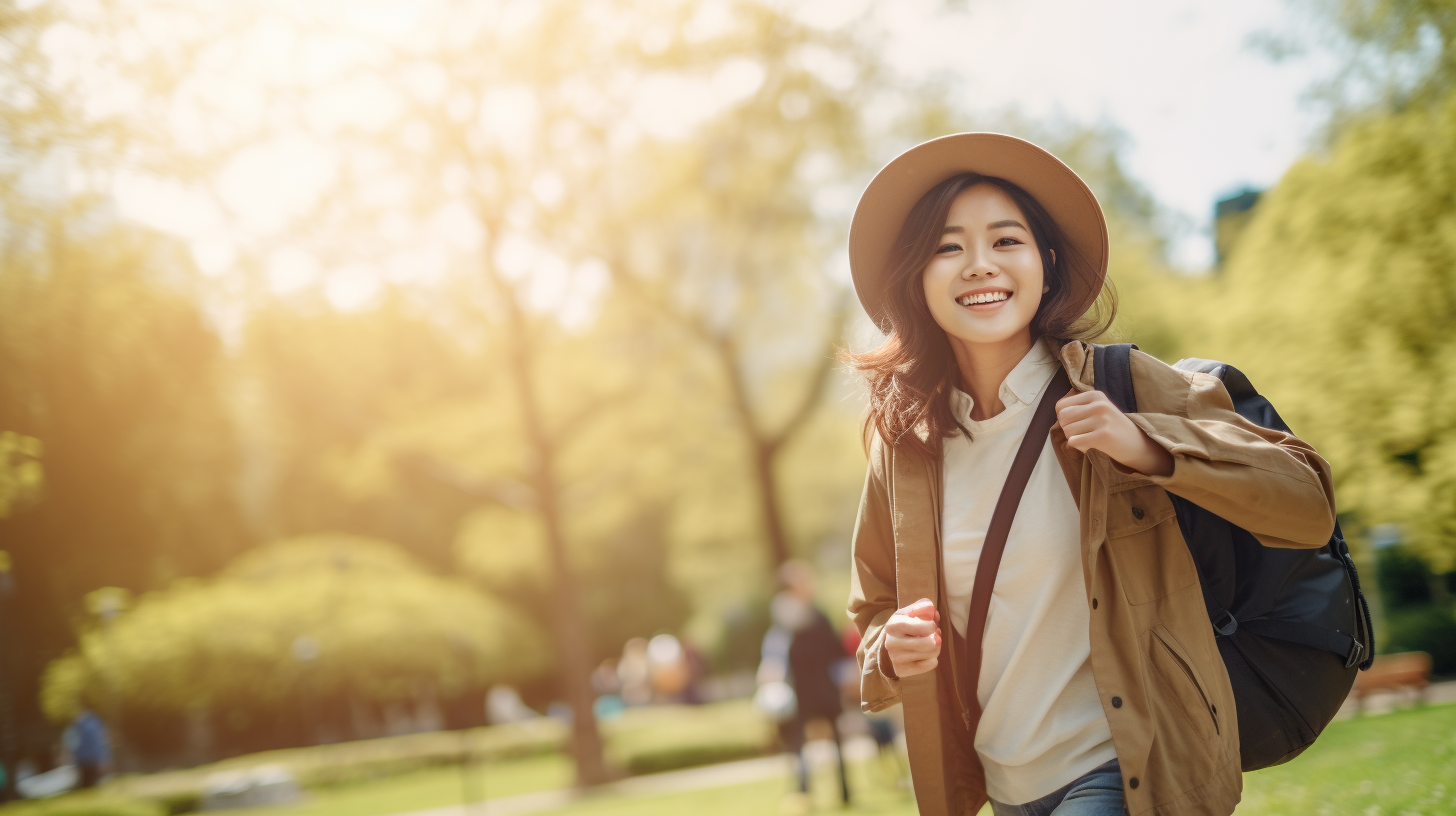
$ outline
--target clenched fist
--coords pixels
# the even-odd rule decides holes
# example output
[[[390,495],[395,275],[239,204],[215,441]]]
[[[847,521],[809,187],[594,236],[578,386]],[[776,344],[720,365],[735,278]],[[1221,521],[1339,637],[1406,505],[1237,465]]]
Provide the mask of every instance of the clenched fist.
[[[902,678],[930,671],[936,667],[942,642],[942,637],[938,624],[940,616],[932,601],[923,598],[896,611],[885,625],[885,650],[891,660],[895,674]]]
[[[1130,469],[1149,476],[1167,476],[1173,474],[1174,462],[1171,454],[1151,439],[1110,401],[1104,392],[1093,390],[1067,396],[1055,403],[1058,421],[1071,447],[1083,452],[1093,449],[1100,450],[1115,461]]]

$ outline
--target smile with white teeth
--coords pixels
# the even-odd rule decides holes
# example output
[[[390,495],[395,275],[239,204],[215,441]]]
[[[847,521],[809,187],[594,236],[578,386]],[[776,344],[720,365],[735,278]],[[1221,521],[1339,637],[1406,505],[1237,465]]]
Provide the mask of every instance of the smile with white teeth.
[[[977,294],[968,294],[956,299],[957,304],[965,306],[1003,301],[1009,299],[1011,293],[1002,291],[996,291]]]

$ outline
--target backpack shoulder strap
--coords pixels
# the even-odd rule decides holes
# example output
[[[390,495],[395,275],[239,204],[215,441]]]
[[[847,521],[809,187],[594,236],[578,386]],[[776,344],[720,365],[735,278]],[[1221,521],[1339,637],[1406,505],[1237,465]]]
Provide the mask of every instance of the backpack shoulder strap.
[[[1094,384],[1097,390],[1101,391],[1124,413],[1137,413],[1137,405],[1131,372],[1130,351],[1139,347],[1134,344],[1121,344],[1101,345],[1093,344],[1093,368]]]
[[[998,497],[980,554],[974,580],[963,646],[966,658],[967,671],[961,677],[968,727],[974,735],[981,713],[977,691],[982,660],[982,645],[992,592],[1002,556],[1018,505],[1056,417],[1055,403],[1072,388],[1066,370],[1059,368],[1037,406],[1029,427],[1016,453],[1008,476]]]

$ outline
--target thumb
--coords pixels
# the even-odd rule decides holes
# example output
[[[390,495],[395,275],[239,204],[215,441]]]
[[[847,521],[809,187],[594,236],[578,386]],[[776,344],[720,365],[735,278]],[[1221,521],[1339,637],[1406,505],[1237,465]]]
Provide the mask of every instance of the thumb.
[[[939,615],[932,601],[926,598],[922,598],[905,608],[905,613],[909,616],[931,621],[938,621]]]

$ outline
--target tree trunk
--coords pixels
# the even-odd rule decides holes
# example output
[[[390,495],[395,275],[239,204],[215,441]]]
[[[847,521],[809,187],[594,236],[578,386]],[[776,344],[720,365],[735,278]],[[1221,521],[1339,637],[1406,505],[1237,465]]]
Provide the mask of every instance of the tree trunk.
[[[790,559],[788,537],[783,524],[775,467],[779,447],[755,436],[751,440],[754,447],[755,480],[758,488],[759,501],[765,536],[775,569]]]
[[[590,684],[591,664],[589,647],[574,574],[570,564],[560,510],[560,488],[555,470],[556,446],[541,414],[533,374],[528,327],[518,304],[507,294],[506,308],[510,315],[511,368],[532,461],[529,479],[535,496],[536,510],[543,525],[552,576],[553,591],[548,602],[558,663],[568,702],[573,711],[571,748],[577,771],[576,784],[584,787],[609,781],[609,775],[603,759],[602,746],[593,711],[594,695]]]

